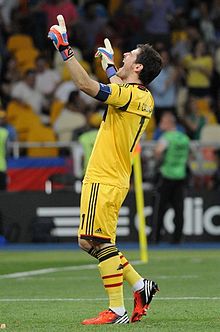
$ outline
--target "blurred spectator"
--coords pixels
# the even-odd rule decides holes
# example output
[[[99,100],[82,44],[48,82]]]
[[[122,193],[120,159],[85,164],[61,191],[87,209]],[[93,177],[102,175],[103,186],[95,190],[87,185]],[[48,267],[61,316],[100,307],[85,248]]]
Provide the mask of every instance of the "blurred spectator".
[[[121,5],[123,1],[124,0],[109,0],[108,3],[107,7],[109,15],[112,16],[116,15],[115,14],[119,9],[119,8]]]
[[[4,23],[5,26],[8,31],[12,30],[11,29],[12,17],[12,13],[14,10],[19,8],[19,1],[17,0],[1,0],[0,3],[0,9],[1,13]]]
[[[193,45],[200,39],[201,39],[201,34],[198,27],[195,23],[191,22],[186,22],[186,25],[184,25],[184,29],[182,32],[181,37],[179,37],[179,39],[173,41],[173,44],[171,50],[172,57],[176,59],[177,62],[181,63],[184,57],[188,55],[189,54],[191,50]]]
[[[73,136],[75,130],[83,126],[85,126],[86,122],[86,119],[84,114],[85,110],[85,104],[80,96],[79,92],[80,91],[76,90],[70,93],[68,100],[60,114],[55,121],[53,125],[54,130],[56,133],[58,137],[59,141],[69,142],[72,141]]]
[[[214,112],[219,123],[220,123],[220,45],[217,45],[217,46],[214,53],[214,66],[212,78],[211,83],[211,95],[213,100],[213,104]]]
[[[176,102],[177,88],[178,81],[179,75],[178,68],[171,62],[170,55],[168,51],[164,49],[160,53],[162,57],[163,63],[163,67],[160,73],[152,82],[149,86],[154,98],[155,106],[155,114],[156,122],[158,123],[163,112],[168,109],[174,113],[175,113]]]
[[[61,79],[59,73],[54,69],[49,68],[49,65],[46,58],[43,56],[39,56],[36,60],[36,90],[37,90],[42,94],[49,100],[51,100],[53,96],[53,94],[58,84],[60,83]]]
[[[47,19],[47,14],[43,10],[41,5],[42,1],[43,0],[31,0],[26,4],[28,8],[28,13],[25,15],[27,15],[29,28],[33,37],[34,43],[38,49],[44,52],[45,50],[48,46],[47,39],[46,37],[48,32]],[[42,37],[45,36],[45,38]]]
[[[3,111],[0,111],[0,191],[5,190],[7,190],[7,157],[6,159],[7,149],[8,131],[4,126],[4,119],[5,115]]]
[[[217,93],[215,100],[214,98],[214,109],[216,118],[218,123],[220,123],[220,91],[218,91],[218,95]]]
[[[13,142],[17,140],[17,134],[16,129],[12,125],[8,123],[7,119],[7,115],[6,111],[0,108],[0,120],[1,128],[5,128],[8,132],[8,136],[7,140],[10,142]]]
[[[190,0],[173,0],[176,10],[178,13],[187,12],[189,9]]]
[[[200,138],[200,134],[202,129],[205,125],[207,122],[205,116],[200,114],[199,111],[197,104],[197,99],[192,95],[190,95],[186,104],[185,110],[185,114],[183,115],[182,120],[186,128],[187,135],[192,139],[194,140],[198,140]]]
[[[70,38],[70,32],[73,25],[77,22],[78,18],[78,13],[76,5],[70,0],[33,0],[30,2],[28,2],[28,6],[29,12],[28,14],[29,28],[32,33],[36,46],[44,53],[46,48],[47,55],[52,61],[54,54],[54,48],[48,41],[47,36],[49,28],[57,22],[57,15],[62,14],[65,18],[67,29],[69,32],[69,40]]]
[[[189,93],[199,97],[204,97],[210,95],[210,91],[211,79],[213,68],[213,60],[212,56],[208,52],[208,47],[201,38],[200,40],[196,42],[193,48],[191,53],[186,56],[183,60],[183,65],[186,71],[186,84],[189,90]]]
[[[143,40],[143,33],[142,26],[140,18],[134,8],[133,4],[128,1],[126,3],[122,2],[121,5],[116,13],[112,19],[112,21],[116,31],[117,31],[118,37],[120,36],[121,41],[120,39],[122,50],[123,53],[129,49],[137,48],[135,46]]]
[[[66,80],[68,81],[63,81],[58,87],[55,92],[54,97],[59,100],[65,103],[68,101],[69,95],[71,91],[75,91],[76,90],[76,86],[74,84],[72,80]],[[90,106],[91,107],[95,106],[97,103],[97,101],[93,98],[84,93],[85,92],[80,91],[80,95],[83,100],[84,100],[85,104]]]
[[[69,98],[70,93],[73,91],[77,91],[77,87],[75,85],[71,80],[66,80],[68,81],[63,81],[58,87],[55,92],[55,93],[54,97],[58,100],[64,102],[62,103],[67,103]]]
[[[83,54],[83,58],[87,61],[91,62],[93,59],[95,51],[94,48],[96,44],[96,39],[98,34],[103,28],[107,19],[104,17],[100,17],[97,13],[97,1],[88,1],[84,6],[83,16],[81,17],[72,33],[74,37],[75,46],[79,47]]]
[[[175,8],[173,0],[165,0],[167,1],[159,0],[146,0],[143,12],[144,16],[144,29],[147,35],[146,36],[148,42],[153,43],[159,40],[165,42],[168,46],[170,42],[170,22],[172,17],[175,13]]]
[[[30,106],[34,112],[42,117],[42,113],[45,106],[46,106],[46,102],[44,97],[43,94],[36,90],[36,71],[30,69],[25,73],[24,78],[20,81],[14,84],[11,95],[12,98],[23,104]]]
[[[47,16],[47,23],[48,29],[57,22],[57,15],[61,14],[65,17],[65,21],[67,26],[68,31],[72,26],[74,24],[75,24],[78,19],[78,15],[77,8],[72,1],[68,0],[48,0],[46,1],[42,1],[42,4],[40,8],[44,11]]]
[[[7,58],[8,54],[7,47],[6,49],[7,32],[3,19],[1,9],[0,12],[0,73],[2,70],[2,66],[4,62],[5,58]]]
[[[199,20],[200,24],[200,29],[202,33],[205,43],[206,43],[210,46],[214,46],[215,40],[216,40],[215,29],[213,22],[212,22],[210,13],[209,9],[210,5],[206,2],[205,1],[201,1],[199,4],[200,17]]]
[[[30,49],[34,47],[33,39],[32,35],[28,33],[28,24],[27,20],[24,19],[19,17],[19,15],[14,14],[14,18],[11,27],[12,30],[10,35],[8,36],[7,43],[7,50],[14,55],[16,55],[16,52],[20,50],[21,49]]]
[[[215,28],[215,34],[217,42],[219,42],[220,40],[220,0],[213,0],[212,3],[211,11],[210,15]]]
[[[7,104],[10,100],[11,96],[11,92],[14,85],[17,82],[21,79],[21,74],[18,68],[17,61],[16,59],[13,55],[8,57],[4,64],[2,72],[2,76],[1,81],[2,82],[0,90],[1,92],[1,97],[3,106],[6,106]]]
[[[178,243],[181,241],[183,224],[183,208],[185,185],[185,180],[187,175],[186,171],[189,153],[189,138],[183,133],[176,130],[176,123],[174,115],[169,112],[163,114],[159,125],[164,133],[159,140],[155,148],[155,156],[159,165],[159,178],[156,186],[157,190],[154,209],[152,238],[155,243],[159,242],[161,238],[161,232],[163,225],[163,221],[164,215],[169,205],[173,206],[175,213],[175,217],[174,219],[175,227],[172,240],[172,243]]]
[[[162,136],[164,132],[161,127],[160,122],[159,124],[155,129],[153,133],[153,135],[152,139],[154,140],[158,140]],[[176,130],[181,132],[183,133],[187,132],[186,131],[183,125],[177,122],[177,118],[176,121]],[[167,110],[163,113],[165,113],[169,112],[169,110]]]
[[[28,69],[35,67],[35,61],[40,52],[36,47],[34,43],[33,36],[30,32],[29,20],[25,17],[20,16],[20,12],[14,14],[12,27],[12,32],[9,36],[7,40],[7,49],[11,54],[15,56],[18,64],[18,67],[22,74]]]

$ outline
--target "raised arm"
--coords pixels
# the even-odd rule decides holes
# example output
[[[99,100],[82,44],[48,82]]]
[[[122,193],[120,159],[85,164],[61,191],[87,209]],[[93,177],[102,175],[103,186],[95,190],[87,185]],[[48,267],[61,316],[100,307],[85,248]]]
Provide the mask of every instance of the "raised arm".
[[[66,28],[65,21],[62,15],[57,15],[58,25],[53,25],[50,29],[48,34],[48,38],[52,40],[56,48],[60,53],[71,75],[73,81],[78,88],[82,91],[93,97],[97,95],[100,89],[100,86],[98,82],[90,78],[88,74],[75,58],[74,53],[68,42],[67,33]]]
[[[71,77],[76,86],[82,91],[91,96],[94,97],[98,94],[100,87],[98,82],[90,78],[86,71],[84,69],[75,58],[76,57],[72,57],[65,62],[68,69],[71,75]]]

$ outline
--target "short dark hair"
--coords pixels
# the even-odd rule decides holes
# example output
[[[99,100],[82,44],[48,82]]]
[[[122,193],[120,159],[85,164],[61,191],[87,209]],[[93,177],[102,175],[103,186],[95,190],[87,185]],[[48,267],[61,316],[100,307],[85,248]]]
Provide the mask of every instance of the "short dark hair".
[[[143,68],[139,74],[139,78],[143,84],[145,86],[146,86],[160,73],[162,66],[162,60],[160,55],[151,45],[147,44],[138,44],[136,47],[140,49],[140,53],[137,56],[135,63],[143,64]]]

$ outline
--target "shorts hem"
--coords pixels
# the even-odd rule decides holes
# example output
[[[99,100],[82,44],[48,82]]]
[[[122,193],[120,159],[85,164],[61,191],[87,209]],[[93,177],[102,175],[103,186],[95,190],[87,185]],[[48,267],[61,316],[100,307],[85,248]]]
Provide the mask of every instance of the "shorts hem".
[[[110,238],[106,238],[92,235],[80,235],[80,238],[83,239],[88,240],[92,240],[102,243],[111,243],[111,239]]]

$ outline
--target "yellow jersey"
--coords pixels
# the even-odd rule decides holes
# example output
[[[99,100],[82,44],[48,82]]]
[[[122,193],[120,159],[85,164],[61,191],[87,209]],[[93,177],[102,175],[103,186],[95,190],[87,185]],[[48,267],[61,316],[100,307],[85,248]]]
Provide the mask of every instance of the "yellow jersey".
[[[109,93],[105,99],[102,99],[108,106],[103,118],[87,167],[84,179],[84,183],[91,182],[96,182],[115,186],[129,188],[132,163],[132,155],[135,148],[151,117],[154,105],[153,97],[149,91],[144,86],[137,84],[116,84],[114,83],[104,86],[108,88]]]
[[[210,86],[210,78],[197,67],[199,67],[203,68],[207,70],[211,73],[213,69],[213,60],[211,56],[203,56],[195,58],[190,54],[191,55],[188,55],[184,58],[183,63],[184,66],[187,70],[187,86],[191,88],[209,88]]]

